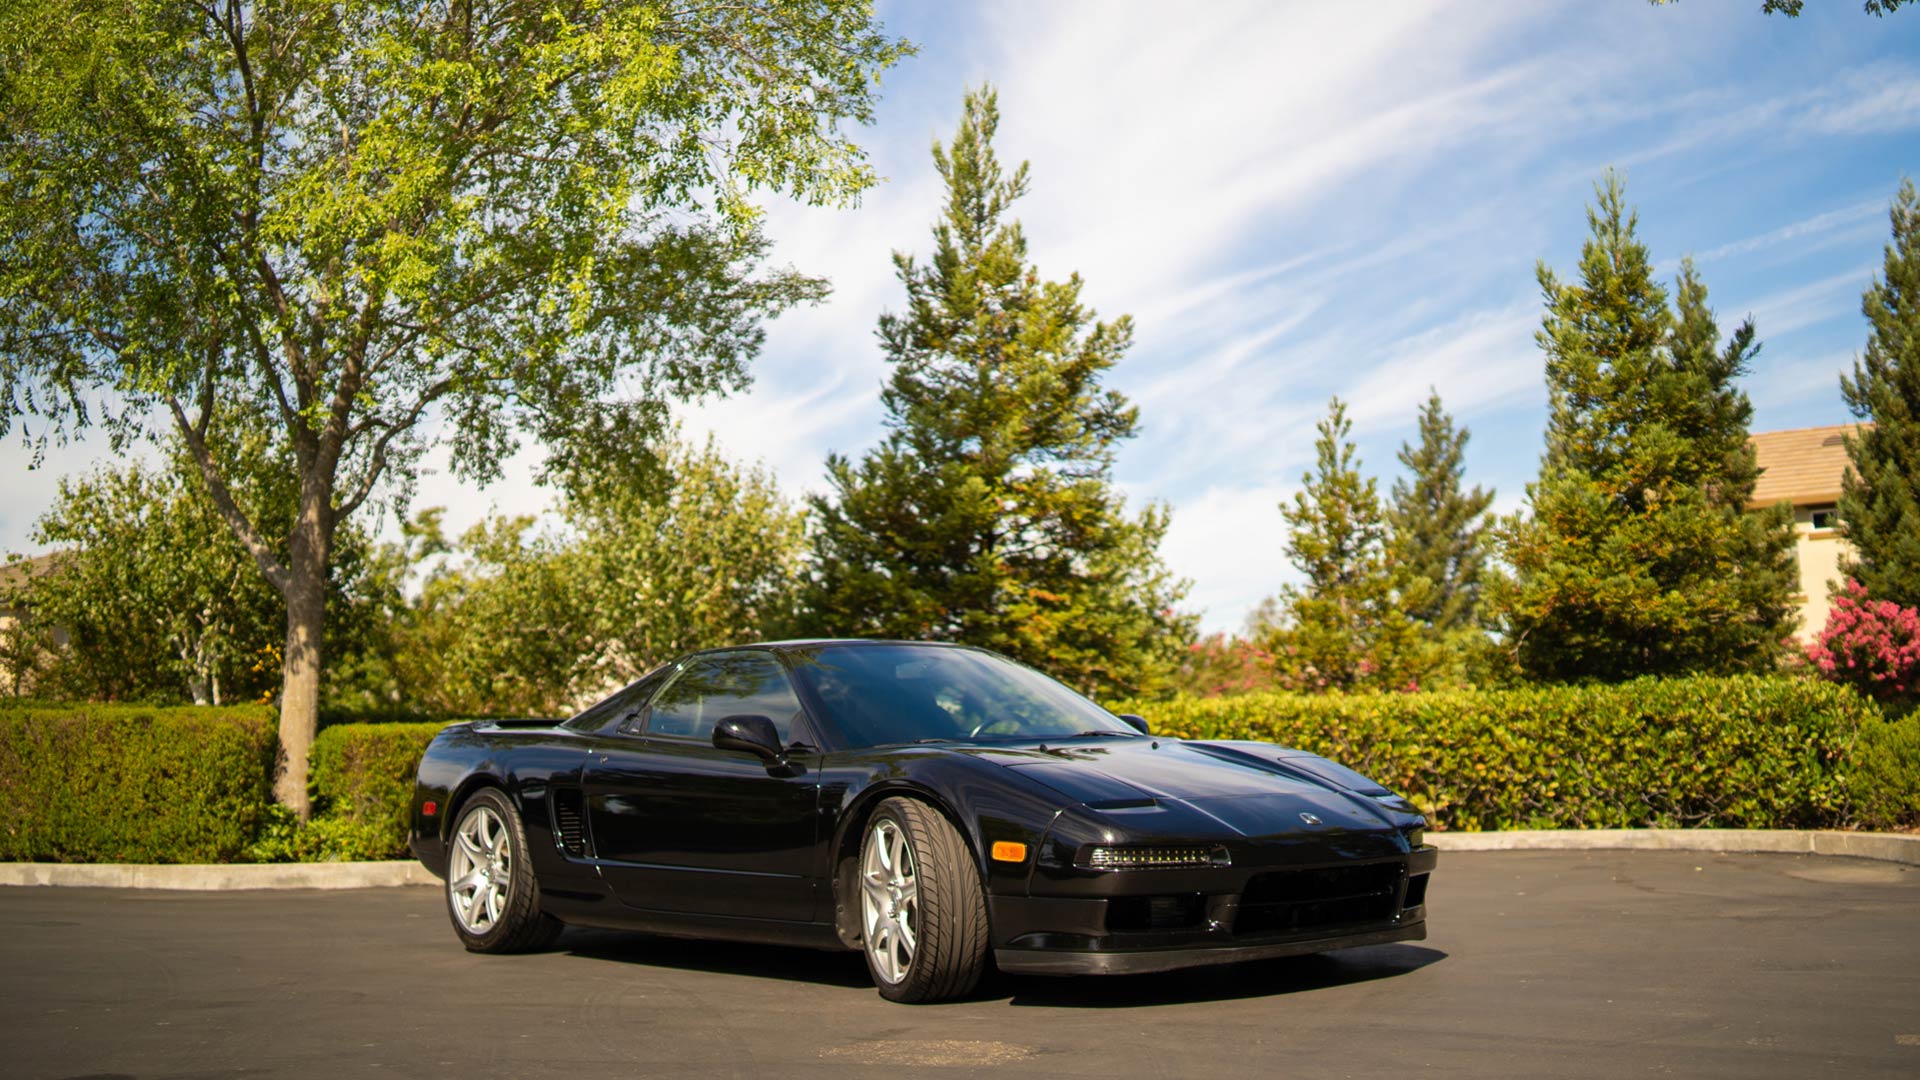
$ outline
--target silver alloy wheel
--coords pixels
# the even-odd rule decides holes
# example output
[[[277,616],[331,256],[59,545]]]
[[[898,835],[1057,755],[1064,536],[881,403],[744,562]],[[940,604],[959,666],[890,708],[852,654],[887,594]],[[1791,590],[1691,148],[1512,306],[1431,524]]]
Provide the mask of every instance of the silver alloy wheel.
[[[463,819],[456,833],[448,871],[448,890],[455,916],[466,931],[477,936],[485,934],[496,926],[507,903],[511,872],[512,850],[507,825],[492,808],[479,804]]]
[[[883,816],[872,825],[862,859],[862,909],[865,946],[877,975],[892,985],[906,979],[916,951],[919,920],[916,867],[912,847],[899,823]]]

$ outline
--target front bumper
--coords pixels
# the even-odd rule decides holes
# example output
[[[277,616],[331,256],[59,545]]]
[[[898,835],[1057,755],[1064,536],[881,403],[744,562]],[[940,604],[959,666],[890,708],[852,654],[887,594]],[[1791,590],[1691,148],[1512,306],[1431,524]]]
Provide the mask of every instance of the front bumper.
[[[1437,865],[1437,849],[1422,847],[1391,858],[1267,870],[1263,884],[1243,872],[1219,874],[1213,882],[1193,873],[1123,872],[1106,876],[1103,886],[1126,882],[1126,892],[1103,890],[1103,895],[989,896],[995,962],[1004,970],[1032,974],[1133,974],[1248,961],[1426,938],[1425,893],[1429,876]],[[1354,890],[1339,885],[1360,877],[1387,884],[1362,896],[1337,895]],[[1323,880],[1336,886],[1320,894],[1312,890]]]
[[[1423,923],[1386,929],[1256,944],[1105,951],[1026,949],[994,949],[995,964],[1003,971],[1020,974],[1045,975],[1107,975],[1140,974],[1312,954],[1338,949],[1426,939],[1426,927]]]

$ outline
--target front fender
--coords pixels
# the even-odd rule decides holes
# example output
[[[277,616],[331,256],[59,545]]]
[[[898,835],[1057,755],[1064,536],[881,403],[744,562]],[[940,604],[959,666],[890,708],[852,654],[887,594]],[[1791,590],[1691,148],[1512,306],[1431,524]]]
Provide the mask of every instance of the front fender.
[[[895,795],[921,799],[943,814],[965,839],[987,891],[992,895],[1023,896],[1027,893],[1035,855],[1048,828],[1067,804],[1060,795],[1003,767],[949,750],[931,747],[831,754],[823,760],[820,802],[825,847],[843,939],[852,933],[851,890],[864,825],[879,802]],[[993,859],[994,844],[1021,844],[1022,857],[1017,861]]]

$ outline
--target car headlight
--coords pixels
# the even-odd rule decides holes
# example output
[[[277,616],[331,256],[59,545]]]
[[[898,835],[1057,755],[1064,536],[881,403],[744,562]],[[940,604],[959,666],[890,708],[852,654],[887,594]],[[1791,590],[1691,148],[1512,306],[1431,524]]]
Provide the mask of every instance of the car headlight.
[[[1096,870],[1176,869],[1222,867],[1231,865],[1230,855],[1224,847],[1182,846],[1096,846],[1089,849],[1083,865]]]
[[[1405,831],[1405,836],[1410,848],[1416,849],[1424,845],[1425,828],[1421,826],[1416,826]]]

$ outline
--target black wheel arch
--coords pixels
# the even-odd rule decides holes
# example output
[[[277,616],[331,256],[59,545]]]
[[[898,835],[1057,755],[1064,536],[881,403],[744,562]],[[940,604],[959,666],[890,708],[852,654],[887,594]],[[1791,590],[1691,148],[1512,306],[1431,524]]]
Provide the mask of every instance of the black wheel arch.
[[[902,777],[873,783],[858,792],[838,820],[831,848],[830,876],[835,927],[843,943],[850,948],[859,948],[861,939],[858,914],[852,902],[854,881],[866,825],[879,805],[889,798],[908,798],[926,804],[948,821],[960,835],[984,882],[986,869],[975,824],[969,823],[948,797],[932,786]]]
[[[448,797],[445,808],[441,814],[438,831],[443,844],[449,842],[453,830],[466,803],[480,790],[491,788],[501,791],[517,814],[521,816],[524,828],[525,810],[522,801],[505,778],[491,772],[474,772],[463,778]]]

